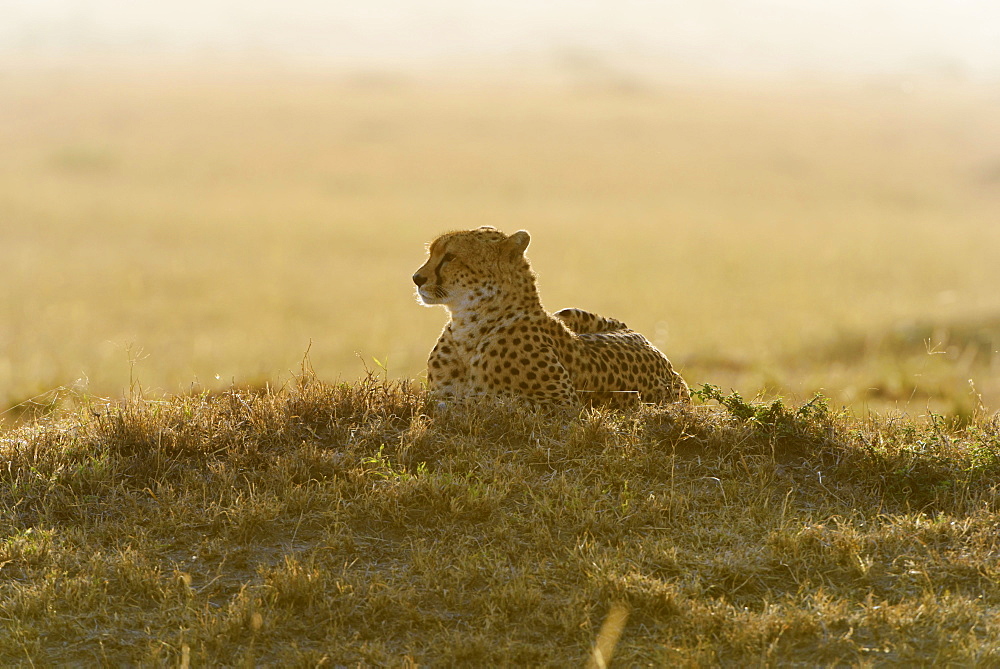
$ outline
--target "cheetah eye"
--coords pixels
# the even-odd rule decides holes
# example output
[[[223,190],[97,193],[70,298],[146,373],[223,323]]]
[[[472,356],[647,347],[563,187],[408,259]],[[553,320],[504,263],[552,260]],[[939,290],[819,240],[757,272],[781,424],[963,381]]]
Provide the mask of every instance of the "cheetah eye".
[[[455,258],[454,254],[449,252],[444,255],[442,259],[442,263],[446,263],[451,261]]]

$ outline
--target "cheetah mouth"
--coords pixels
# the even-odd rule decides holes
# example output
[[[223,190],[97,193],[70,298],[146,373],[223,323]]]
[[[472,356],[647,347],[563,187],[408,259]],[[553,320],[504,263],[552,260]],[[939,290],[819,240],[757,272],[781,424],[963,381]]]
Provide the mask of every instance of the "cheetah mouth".
[[[430,289],[423,286],[417,289],[418,300],[426,305],[431,305],[442,304],[447,297],[447,293],[442,287],[437,287]]]

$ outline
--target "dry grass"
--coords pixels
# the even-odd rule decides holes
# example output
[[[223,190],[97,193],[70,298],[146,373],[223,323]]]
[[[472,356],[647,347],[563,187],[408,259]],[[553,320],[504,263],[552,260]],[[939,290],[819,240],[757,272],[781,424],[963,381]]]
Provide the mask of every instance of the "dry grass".
[[[330,386],[307,373],[281,389],[99,404],[2,435],[6,466],[0,473],[0,622],[0,664],[351,665],[561,665],[585,662],[610,611],[625,622],[613,655],[620,665],[991,665],[1000,661],[997,475],[1000,471],[1000,423],[982,418],[962,428],[940,422],[863,421],[832,413],[819,400],[799,406],[753,404],[706,387],[701,395],[719,400],[685,409],[645,407],[628,413],[590,412],[569,423],[502,402],[428,416],[423,392],[409,385],[376,380]]]
[[[150,390],[168,394],[285,379],[311,341],[313,361],[322,378],[356,379],[376,357],[398,378],[417,378],[445,314],[415,307],[408,276],[423,260],[422,244],[443,230],[486,224],[533,231],[532,257],[548,307],[578,306],[614,315],[655,339],[694,384],[708,381],[752,396],[761,390],[805,399],[821,388],[839,404],[967,414],[978,405],[969,378],[988,406],[997,407],[1000,227],[998,102],[995,92],[951,89],[765,88],[701,85],[620,89],[555,86],[453,85],[295,73],[94,72],[10,71],[0,72],[0,215],[4,228],[0,262],[5,295],[0,307],[0,408],[62,386],[117,398],[136,377]]]

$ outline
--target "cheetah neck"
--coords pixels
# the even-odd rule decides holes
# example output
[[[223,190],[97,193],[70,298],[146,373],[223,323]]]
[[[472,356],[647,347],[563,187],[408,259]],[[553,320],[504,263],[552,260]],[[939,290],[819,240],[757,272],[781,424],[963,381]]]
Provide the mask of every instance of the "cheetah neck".
[[[529,279],[503,288],[493,285],[485,285],[456,304],[447,305],[451,316],[450,327],[454,337],[464,340],[475,340],[500,325],[512,320],[535,319],[544,319],[549,317],[540,301],[534,281]]]

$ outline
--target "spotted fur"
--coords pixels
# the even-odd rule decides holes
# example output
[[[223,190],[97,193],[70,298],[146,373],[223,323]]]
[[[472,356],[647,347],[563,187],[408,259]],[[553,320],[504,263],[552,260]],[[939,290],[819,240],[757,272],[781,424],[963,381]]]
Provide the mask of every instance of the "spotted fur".
[[[586,402],[624,404],[637,400],[659,403],[690,400],[688,387],[666,357],[647,340],[620,321],[577,309],[564,309],[553,314],[546,312],[539,299],[534,275],[524,254],[531,237],[523,230],[508,236],[491,227],[443,234],[430,244],[428,261],[413,275],[419,300],[426,305],[444,305],[452,316],[429,355],[427,376],[430,393],[440,398],[463,398],[491,394],[521,395],[538,404],[577,407]]]

